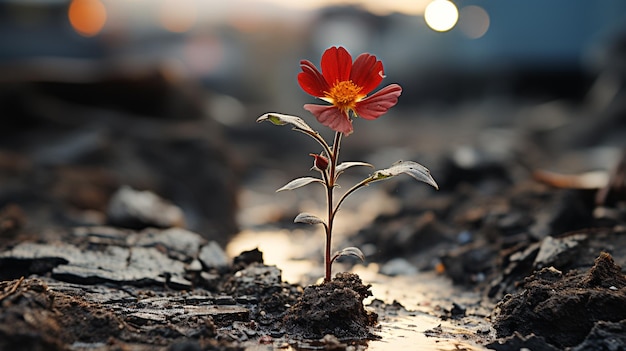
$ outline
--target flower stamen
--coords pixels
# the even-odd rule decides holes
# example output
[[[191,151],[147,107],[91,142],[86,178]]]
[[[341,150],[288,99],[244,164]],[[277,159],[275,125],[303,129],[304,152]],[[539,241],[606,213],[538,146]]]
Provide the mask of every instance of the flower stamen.
[[[336,106],[342,108],[354,108],[357,102],[362,98],[359,94],[362,88],[353,83],[350,79],[347,81],[337,81],[331,88],[329,92],[324,92],[327,98]]]

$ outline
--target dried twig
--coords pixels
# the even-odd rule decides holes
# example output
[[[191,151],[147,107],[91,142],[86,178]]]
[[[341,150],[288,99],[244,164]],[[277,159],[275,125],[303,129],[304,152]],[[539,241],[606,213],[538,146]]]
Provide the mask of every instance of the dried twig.
[[[0,296],[0,301],[2,301],[9,296],[16,292],[17,288],[20,286],[24,279],[24,276],[22,276],[11,288],[9,291],[1,295]]]

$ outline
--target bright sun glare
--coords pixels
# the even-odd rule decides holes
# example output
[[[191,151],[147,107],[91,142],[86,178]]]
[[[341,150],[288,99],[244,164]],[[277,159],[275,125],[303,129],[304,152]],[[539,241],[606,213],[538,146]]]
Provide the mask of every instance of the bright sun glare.
[[[456,24],[459,17],[459,13],[457,8],[451,1],[445,0],[435,0],[426,6],[424,15],[425,21],[430,28],[436,31],[443,32],[452,29]]]

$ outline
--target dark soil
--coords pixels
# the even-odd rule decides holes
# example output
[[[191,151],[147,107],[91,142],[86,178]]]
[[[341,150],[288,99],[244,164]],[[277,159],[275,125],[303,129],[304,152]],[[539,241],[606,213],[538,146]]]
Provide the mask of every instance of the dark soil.
[[[498,337],[508,337],[517,332],[523,335],[533,334],[544,338],[546,342],[558,348],[570,347],[582,343],[593,328],[606,328],[606,322],[618,323],[626,319],[626,278],[608,253],[602,253],[596,260],[595,264],[590,270],[583,272],[574,270],[564,273],[552,267],[542,269],[526,279],[522,285],[523,291],[512,295],[507,295],[497,307],[494,324]]]
[[[377,325],[377,313],[366,311],[363,304],[364,299],[372,295],[368,286],[364,285],[358,275],[347,273],[339,273],[331,282],[319,285],[314,285],[306,287],[302,296],[298,301],[288,312],[283,319],[285,328],[291,335],[298,335],[304,338],[315,339],[321,338],[328,334],[332,334],[341,339],[365,339],[373,337],[369,327]]]
[[[54,291],[50,286],[40,279],[20,279],[11,281],[5,281],[0,284],[2,291],[2,304],[0,350],[65,350],[68,346],[77,342],[90,343],[104,342],[118,338],[125,329],[126,323],[104,306],[99,304],[90,303],[79,296]]]

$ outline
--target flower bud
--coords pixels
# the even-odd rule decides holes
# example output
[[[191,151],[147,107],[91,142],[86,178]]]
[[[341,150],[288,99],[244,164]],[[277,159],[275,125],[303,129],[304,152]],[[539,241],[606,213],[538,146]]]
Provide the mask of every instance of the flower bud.
[[[327,158],[321,155],[317,154],[311,154],[309,155],[315,158],[314,163],[314,168],[315,168],[321,171],[325,171],[327,169],[329,162]]]

